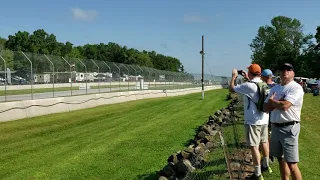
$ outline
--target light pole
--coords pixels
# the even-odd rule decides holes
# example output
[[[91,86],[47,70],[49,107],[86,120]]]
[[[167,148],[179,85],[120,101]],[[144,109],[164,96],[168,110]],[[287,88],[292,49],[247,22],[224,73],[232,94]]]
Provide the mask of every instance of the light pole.
[[[205,55],[204,48],[204,37],[202,34],[202,51],[201,49],[200,53],[202,56],[202,80],[201,78],[202,86],[202,99],[204,99],[204,53]]]

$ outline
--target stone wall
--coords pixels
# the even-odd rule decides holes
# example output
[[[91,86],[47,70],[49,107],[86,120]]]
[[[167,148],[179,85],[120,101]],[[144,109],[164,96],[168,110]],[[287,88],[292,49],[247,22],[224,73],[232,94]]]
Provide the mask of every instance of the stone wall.
[[[167,165],[161,170],[157,174],[157,179],[161,180],[174,179],[181,179],[185,178],[187,174],[193,171],[198,168],[207,163],[205,158],[207,154],[213,151],[217,147],[221,146],[220,141],[215,141],[221,134],[221,129],[223,125],[231,122],[232,121],[238,121],[242,116],[241,111],[242,107],[239,100],[239,97],[233,94],[229,94],[226,99],[231,100],[228,106],[217,111],[208,118],[207,122],[199,127],[196,132],[196,136],[189,146],[169,156],[167,160]]]

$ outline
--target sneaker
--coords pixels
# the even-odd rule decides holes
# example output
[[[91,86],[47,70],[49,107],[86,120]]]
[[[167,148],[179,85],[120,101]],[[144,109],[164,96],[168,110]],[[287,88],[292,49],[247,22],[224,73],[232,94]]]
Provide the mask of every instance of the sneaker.
[[[249,179],[252,180],[264,180],[264,176],[263,178],[262,174],[258,176],[257,177],[254,173],[252,176],[251,175]]]
[[[272,173],[272,170],[270,166],[266,167],[265,167],[261,165],[261,170],[262,172],[269,171],[267,172]]]

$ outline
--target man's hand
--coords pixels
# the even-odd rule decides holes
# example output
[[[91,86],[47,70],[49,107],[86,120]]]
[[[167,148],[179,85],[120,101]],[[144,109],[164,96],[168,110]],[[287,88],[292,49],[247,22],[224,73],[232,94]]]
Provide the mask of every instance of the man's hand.
[[[232,77],[234,78],[238,76],[238,72],[237,69],[233,69],[232,72]]]
[[[274,101],[274,98],[276,94],[276,92],[273,92],[268,101],[270,103],[273,99]]]
[[[235,86],[234,82],[236,79],[238,75],[238,71],[235,69],[233,69],[232,72],[232,77],[230,82],[229,89],[230,92],[234,92],[234,88]]]
[[[275,100],[274,98],[276,94],[274,91],[273,93],[268,100],[268,103],[272,105],[274,108],[275,109],[281,110],[285,111],[289,109],[292,105],[289,101],[284,100],[283,96],[280,100]]]
[[[249,78],[247,72],[243,71],[241,72],[243,72],[242,76],[247,80],[249,80]]]

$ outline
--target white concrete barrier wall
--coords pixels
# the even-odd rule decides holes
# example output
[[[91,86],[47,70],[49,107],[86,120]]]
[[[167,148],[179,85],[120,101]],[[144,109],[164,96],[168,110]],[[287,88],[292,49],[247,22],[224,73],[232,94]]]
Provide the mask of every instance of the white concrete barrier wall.
[[[109,86],[109,85],[117,87],[118,85],[119,87],[119,81],[116,81],[112,82],[99,82],[101,83],[95,82],[88,82],[87,85],[90,86],[98,86],[100,83],[100,86]],[[155,85],[168,85],[166,86],[173,85],[180,85],[191,84],[193,83],[183,82],[150,82],[150,85],[154,86]],[[31,89],[31,85],[7,85],[7,90],[18,90]],[[33,85],[33,89],[52,88],[53,88],[53,84],[51,83],[49,84],[35,84]],[[55,88],[70,87],[71,87],[71,84],[69,83],[57,83],[59,84],[54,84]],[[129,83],[129,86],[135,86],[137,82],[120,82],[121,87],[122,86],[127,86]],[[80,86],[85,87],[86,83],[84,82],[78,83],[80,82],[76,83],[72,83],[72,87],[78,87]],[[5,86],[1,84],[0,89],[1,90],[5,90]],[[149,85],[149,82],[145,81],[145,85]]]
[[[143,99],[172,96],[176,96],[188,94],[197,92],[201,92],[201,87],[197,88],[180,89],[163,91],[164,90],[147,90],[139,91],[117,92],[98,94],[94,94],[78,96],[63,97],[44,99],[28,100],[22,101],[8,102],[0,103],[0,122],[10,121],[20,119],[45,115],[57,113],[66,112],[83,109],[90,108],[102,105],[119,103],[136,100]],[[216,85],[214,86],[206,86],[204,91],[215,89],[220,89],[223,87],[220,85]]]

